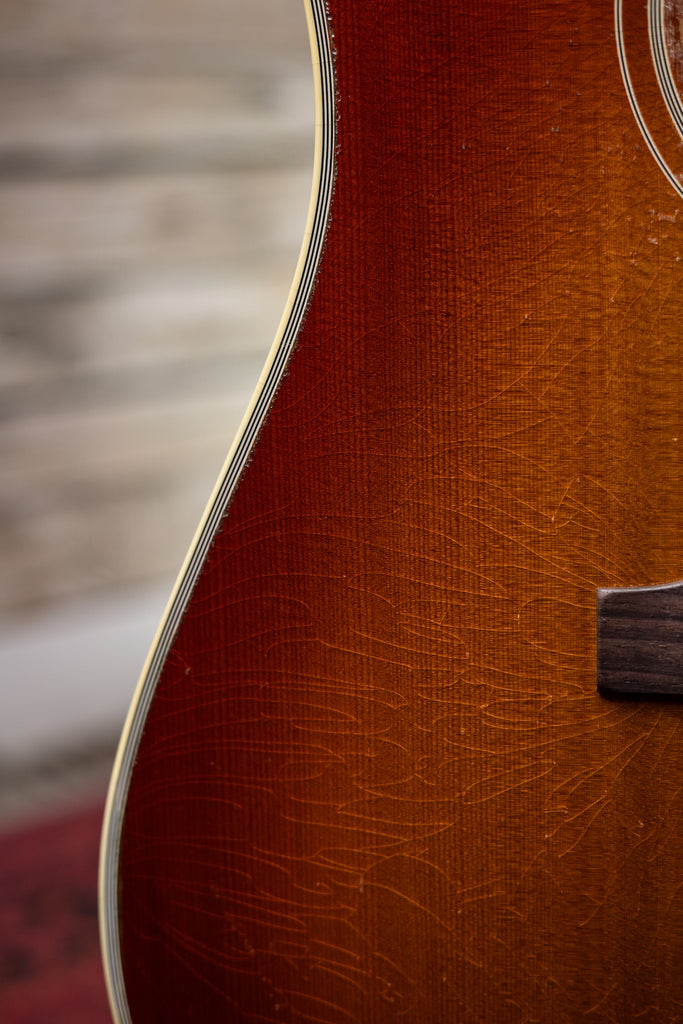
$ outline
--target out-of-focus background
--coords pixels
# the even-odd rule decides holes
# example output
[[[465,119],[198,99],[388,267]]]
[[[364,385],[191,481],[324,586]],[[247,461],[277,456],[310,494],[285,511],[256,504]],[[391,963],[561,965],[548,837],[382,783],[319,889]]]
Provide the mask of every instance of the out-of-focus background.
[[[288,293],[306,218],[311,183],[313,102],[308,42],[302,0],[5,0],[0,7],[0,453],[2,477],[0,527],[3,569],[0,591],[0,831],[58,807],[106,783],[124,714],[171,587],[270,347]]]
[[[313,140],[312,75],[302,0],[5,0],[0,6],[0,542],[3,566],[0,587],[0,1019],[5,1024],[109,1024],[97,933],[96,867],[104,796],[124,715],[168,596],[264,362],[284,307],[302,238],[310,192]]]

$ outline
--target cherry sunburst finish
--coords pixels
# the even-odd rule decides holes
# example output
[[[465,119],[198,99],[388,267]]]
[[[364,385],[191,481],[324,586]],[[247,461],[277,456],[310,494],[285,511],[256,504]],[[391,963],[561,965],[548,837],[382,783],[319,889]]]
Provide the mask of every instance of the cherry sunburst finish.
[[[270,363],[152,653],[119,753],[103,842],[103,938],[112,1005],[119,1024],[247,1022],[302,1024],[576,1024],[683,1021],[683,707],[673,701],[607,700],[596,692],[596,589],[661,585],[683,577],[682,350],[683,328],[683,202],[681,142],[681,6],[660,0],[503,0],[493,5],[439,0],[310,0],[320,118],[314,210],[294,297]]]

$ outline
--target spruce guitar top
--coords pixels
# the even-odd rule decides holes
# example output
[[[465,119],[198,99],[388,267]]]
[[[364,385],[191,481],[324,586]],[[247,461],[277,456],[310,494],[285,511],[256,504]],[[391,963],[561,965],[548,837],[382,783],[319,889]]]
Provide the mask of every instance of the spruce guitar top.
[[[118,1024],[246,1022],[264,1024],[617,1024],[683,1021],[683,710],[674,698],[620,700],[598,693],[596,591],[669,585],[683,576],[682,356],[683,352],[683,0],[505,0],[491,5],[446,0],[308,0],[318,98],[316,182],[306,244],[282,330],[153,649],[124,736],[110,793],[102,860],[103,944],[112,1005]],[[607,603],[605,669],[622,660],[615,603]]]

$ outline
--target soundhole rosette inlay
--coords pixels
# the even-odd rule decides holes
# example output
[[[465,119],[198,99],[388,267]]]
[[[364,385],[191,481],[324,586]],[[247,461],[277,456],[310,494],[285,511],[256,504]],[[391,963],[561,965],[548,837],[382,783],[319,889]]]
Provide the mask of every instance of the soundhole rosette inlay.
[[[624,85],[637,123],[648,147],[661,170],[677,193],[683,197],[683,0],[649,0],[644,4],[638,0],[615,0],[615,36]]]

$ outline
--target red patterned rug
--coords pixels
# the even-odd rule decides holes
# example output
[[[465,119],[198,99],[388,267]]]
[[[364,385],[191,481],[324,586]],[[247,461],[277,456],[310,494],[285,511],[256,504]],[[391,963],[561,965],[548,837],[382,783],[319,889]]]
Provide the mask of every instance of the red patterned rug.
[[[97,861],[103,805],[102,800],[58,818],[0,836],[0,1020],[5,1024],[111,1024],[101,964],[97,928]]]

